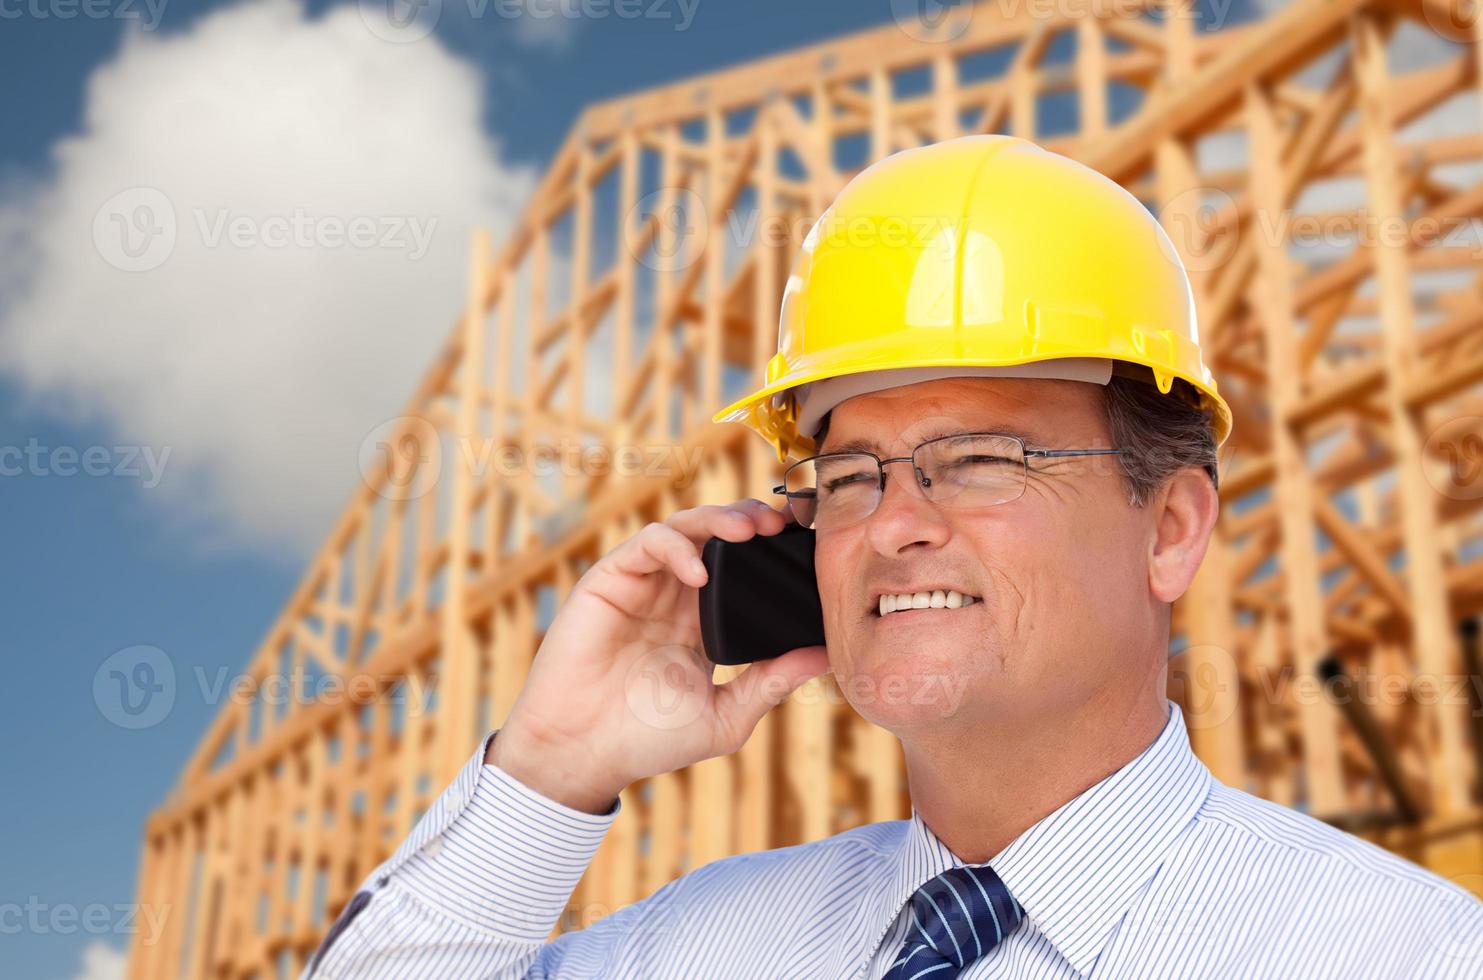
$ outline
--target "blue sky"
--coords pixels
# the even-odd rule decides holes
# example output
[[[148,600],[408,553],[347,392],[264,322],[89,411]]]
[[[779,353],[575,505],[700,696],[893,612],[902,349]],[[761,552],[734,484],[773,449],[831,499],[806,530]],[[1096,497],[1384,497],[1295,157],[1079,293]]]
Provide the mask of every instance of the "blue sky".
[[[0,411],[0,447],[34,447],[52,462],[43,472],[0,476],[6,560],[0,566],[5,624],[0,649],[6,669],[0,740],[8,749],[0,784],[0,953],[7,975],[45,980],[83,975],[83,951],[94,942],[126,946],[116,928],[95,936],[76,924],[16,929],[17,914],[131,902],[142,825],[169,788],[214,713],[189,674],[240,669],[254,651],[355,480],[358,436],[394,412],[412,391],[460,302],[466,237],[456,227],[427,265],[396,267],[422,316],[344,326],[365,311],[337,312],[336,303],[369,275],[344,262],[329,271],[330,296],[275,288],[304,274],[269,264],[251,267],[264,285],[243,292],[210,257],[165,279],[125,281],[110,271],[55,258],[52,218],[99,188],[144,182],[185,186],[213,164],[207,142],[240,126],[184,132],[192,101],[151,106],[164,92],[197,98],[197,87],[260,29],[302,39],[322,17],[350,24],[346,4],[311,3],[307,21],[298,14],[197,39],[203,21],[235,15],[226,3],[168,0],[148,45],[127,56],[123,39],[139,22],[118,16],[61,18],[58,0],[5,0],[0,28],[0,252]],[[430,133],[448,140],[431,168],[416,154],[394,161],[406,171],[439,170],[429,182],[489,198],[472,218],[508,219],[584,104],[891,21],[890,1],[809,3],[792,0],[699,0],[687,29],[678,31],[679,3],[669,19],[590,18],[553,25],[469,16],[464,1],[446,0],[432,40],[407,57],[407,89],[424,105],[454,106]],[[137,644],[166,650],[182,680],[173,709],[159,724],[135,732],[109,723],[92,698],[94,674],[109,655]],[[285,104],[272,102],[280,77],[266,70],[259,81],[270,108],[303,100],[292,84],[326,90],[313,54],[335,50],[321,33],[278,69],[295,75]],[[326,105],[353,118],[317,122],[355,126],[397,111],[394,86],[370,101],[348,96]],[[374,171],[397,187],[413,182],[381,168],[382,150],[336,162],[334,184]],[[276,388],[250,361],[259,346],[307,365]],[[100,452],[106,475],[68,475],[57,448]],[[362,89],[378,85],[381,51],[365,48],[356,67]],[[160,481],[117,446],[169,455]],[[307,170],[298,198],[313,203],[328,178]],[[274,127],[248,104],[226,103],[246,126]],[[118,1],[97,8],[150,14],[150,4]],[[108,976],[106,957],[95,950],[88,977]],[[262,177],[250,162],[232,176],[241,185]],[[275,334],[296,303],[311,313]],[[164,81],[149,77],[152,64],[171,68]],[[418,113],[393,118],[411,128]],[[256,319],[235,319],[246,305]]]

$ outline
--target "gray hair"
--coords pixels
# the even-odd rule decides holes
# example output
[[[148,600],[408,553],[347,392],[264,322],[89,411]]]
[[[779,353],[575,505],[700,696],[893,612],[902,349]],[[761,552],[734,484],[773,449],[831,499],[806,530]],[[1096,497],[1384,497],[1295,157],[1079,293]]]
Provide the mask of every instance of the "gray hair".
[[[1153,382],[1116,372],[1104,389],[1104,400],[1112,446],[1130,451],[1118,458],[1127,486],[1130,505],[1143,507],[1163,483],[1180,469],[1193,466],[1205,470],[1217,490],[1219,486],[1218,457],[1211,408],[1203,405],[1195,388],[1181,379],[1175,379],[1168,395],[1160,392]]]
[[[1195,387],[1180,379],[1174,379],[1169,394],[1159,392],[1148,369],[1119,362],[1104,389],[1104,402],[1112,446],[1130,451],[1117,458],[1127,486],[1129,503],[1138,508],[1145,506],[1163,483],[1180,469],[1191,466],[1202,468],[1218,490],[1219,484],[1217,446],[1214,433],[1212,408],[1203,405]],[[831,420],[832,411],[822,417],[814,440],[821,447]]]

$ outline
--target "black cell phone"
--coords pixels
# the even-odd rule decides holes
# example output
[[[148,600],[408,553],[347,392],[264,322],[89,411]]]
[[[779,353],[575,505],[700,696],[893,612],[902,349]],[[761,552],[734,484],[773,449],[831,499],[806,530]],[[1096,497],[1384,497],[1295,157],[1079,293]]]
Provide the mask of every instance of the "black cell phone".
[[[757,535],[745,542],[729,542],[713,536],[702,549],[702,559],[709,575],[699,594],[702,639],[707,656],[715,664],[738,665],[776,657],[798,647],[824,644],[823,618],[814,567],[815,531],[790,521],[778,535]]]

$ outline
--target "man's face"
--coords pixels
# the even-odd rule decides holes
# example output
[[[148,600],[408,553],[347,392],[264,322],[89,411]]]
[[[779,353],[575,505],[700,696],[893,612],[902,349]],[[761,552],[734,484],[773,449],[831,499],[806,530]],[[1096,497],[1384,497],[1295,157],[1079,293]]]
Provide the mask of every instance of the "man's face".
[[[1031,459],[1024,494],[1011,502],[966,511],[926,499],[906,462],[887,465],[886,490],[875,512],[855,525],[818,531],[816,561],[831,667],[845,695],[863,716],[897,733],[1024,718],[1029,725],[1068,715],[1093,698],[1113,697],[1147,678],[1146,653],[1162,625],[1149,591],[1147,562],[1153,531],[1145,509],[1132,507],[1114,456]],[[834,408],[822,452],[864,448],[882,457],[908,456],[924,440],[965,431],[1022,433],[1027,448],[1111,448],[1101,387],[1090,383],[1033,379],[960,378],[918,383],[851,398]],[[907,593],[945,587],[976,597],[965,607],[880,613],[880,593]]]

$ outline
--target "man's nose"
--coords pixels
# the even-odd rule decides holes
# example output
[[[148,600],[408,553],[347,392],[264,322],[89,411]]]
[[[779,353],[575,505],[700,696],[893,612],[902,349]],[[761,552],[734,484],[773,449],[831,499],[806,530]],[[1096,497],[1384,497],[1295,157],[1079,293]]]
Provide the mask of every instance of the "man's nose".
[[[950,535],[948,525],[939,509],[927,496],[914,465],[907,459],[886,466],[885,486],[876,509],[867,519],[867,537],[873,548],[883,556],[894,556],[914,546],[939,547],[945,543]]]

